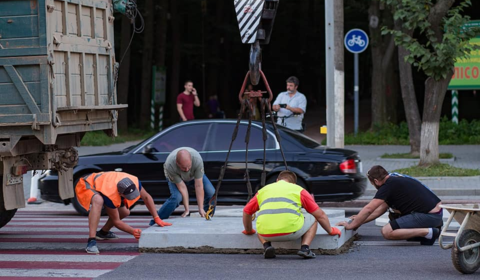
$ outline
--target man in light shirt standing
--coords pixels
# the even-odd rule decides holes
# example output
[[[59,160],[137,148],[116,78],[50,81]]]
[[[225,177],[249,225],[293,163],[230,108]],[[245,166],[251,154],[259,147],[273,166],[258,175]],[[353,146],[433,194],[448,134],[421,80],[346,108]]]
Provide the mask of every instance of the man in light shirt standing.
[[[297,77],[291,76],[286,80],[287,87],[287,91],[280,93],[277,97],[273,105],[273,110],[277,112],[277,123],[293,130],[296,130],[300,132],[303,132],[302,122],[306,111],[307,101],[305,95],[297,91],[299,81]]]

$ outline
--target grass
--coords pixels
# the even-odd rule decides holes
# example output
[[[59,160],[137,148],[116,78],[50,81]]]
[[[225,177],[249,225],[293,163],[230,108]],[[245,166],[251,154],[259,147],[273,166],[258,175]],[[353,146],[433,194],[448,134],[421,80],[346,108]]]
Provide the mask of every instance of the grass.
[[[123,143],[131,141],[143,140],[154,135],[156,133],[153,131],[146,131],[138,129],[130,129],[126,131],[119,132],[117,137],[110,137],[102,131],[87,132],[83,138],[81,142],[81,146],[106,146],[114,144]]]
[[[454,167],[448,164],[439,163],[439,164],[432,165],[427,167],[416,166],[412,166],[412,167],[394,170],[396,172],[414,177],[431,177],[454,176],[480,176],[480,169],[466,169]]]
[[[384,154],[380,157],[382,158],[395,159],[418,159],[421,157],[418,155],[413,155],[409,153],[397,153],[393,154]],[[449,159],[453,158],[453,155],[450,153],[440,153],[439,156],[440,159]]]
[[[345,134],[345,145],[409,145],[409,130],[406,122],[402,122],[398,125],[389,123],[382,126],[376,126],[366,131],[359,131],[357,135],[351,134]],[[480,120],[473,120],[469,122],[465,120],[460,121],[458,124],[451,123],[453,122],[444,116],[440,121],[439,134],[439,145],[463,145],[467,144],[474,145],[480,144]],[[322,140],[322,144],[326,144],[326,140]]]

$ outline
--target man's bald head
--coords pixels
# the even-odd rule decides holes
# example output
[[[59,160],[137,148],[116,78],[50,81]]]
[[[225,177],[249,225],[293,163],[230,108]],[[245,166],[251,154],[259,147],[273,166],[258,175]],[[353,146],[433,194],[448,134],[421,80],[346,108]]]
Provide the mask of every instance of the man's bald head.
[[[182,149],[178,151],[176,157],[176,163],[177,165],[182,171],[187,172],[191,169],[192,163],[191,155],[186,149]]]

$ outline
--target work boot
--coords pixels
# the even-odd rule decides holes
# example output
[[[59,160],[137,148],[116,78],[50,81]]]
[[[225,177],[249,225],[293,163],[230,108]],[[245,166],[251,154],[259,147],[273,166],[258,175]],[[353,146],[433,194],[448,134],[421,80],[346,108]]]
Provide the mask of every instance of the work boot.
[[[267,259],[275,258],[276,256],[275,254],[275,250],[273,246],[269,246],[264,249],[264,258]]]
[[[316,257],[315,253],[314,253],[309,249],[302,249],[298,251],[297,254],[298,255],[306,259],[308,259],[315,258]]]
[[[110,230],[107,234],[103,234],[101,231],[97,231],[96,236],[96,240],[107,240],[118,239],[119,237],[111,231]]]
[[[431,239],[426,239],[425,237],[421,242],[420,241],[421,245],[426,245],[430,246],[434,245],[435,242],[438,238],[440,234],[440,230],[437,228],[433,228],[433,234]]]
[[[92,254],[99,254],[99,252],[96,242],[96,240],[90,240],[87,245],[86,250],[87,253]]]

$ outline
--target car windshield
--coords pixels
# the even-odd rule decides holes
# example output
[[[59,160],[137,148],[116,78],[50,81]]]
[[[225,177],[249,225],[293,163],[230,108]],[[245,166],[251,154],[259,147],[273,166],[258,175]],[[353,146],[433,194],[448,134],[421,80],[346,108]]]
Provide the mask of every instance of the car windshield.
[[[291,130],[287,128],[285,128],[277,124],[277,128],[285,133],[289,135],[299,142],[304,146],[308,148],[313,149],[318,147],[322,145],[313,139],[311,138],[310,138],[299,132]]]

